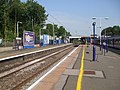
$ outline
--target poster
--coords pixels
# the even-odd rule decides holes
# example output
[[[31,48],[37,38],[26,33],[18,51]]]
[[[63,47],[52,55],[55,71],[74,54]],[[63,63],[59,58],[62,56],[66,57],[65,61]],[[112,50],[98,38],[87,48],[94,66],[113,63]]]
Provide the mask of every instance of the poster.
[[[43,42],[42,46],[45,46],[49,44],[49,35],[47,35],[43,34],[42,37],[42,44]]]
[[[28,31],[24,31],[23,36],[24,40],[23,38],[23,42],[24,48],[34,48],[34,44],[35,38],[34,32]]]
[[[0,44],[2,44],[2,39],[0,39]]]

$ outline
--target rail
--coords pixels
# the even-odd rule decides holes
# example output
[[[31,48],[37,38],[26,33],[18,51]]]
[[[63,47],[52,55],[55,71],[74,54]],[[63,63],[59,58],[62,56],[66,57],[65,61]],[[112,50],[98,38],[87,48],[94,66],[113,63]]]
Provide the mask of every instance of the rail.
[[[66,47],[72,45],[70,42],[69,44],[61,45],[60,46],[52,47],[52,48],[47,48],[48,49],[38,50],[39,51],[29,52],[29,53],[19,54],[19,55],[15,55],[15,56],[9,56],[9,57],[2,58],[0,59],[0,63],[1,61],[11,60],[11,59],[18,59],[18,58],[22,58],[24,60],[27,59],[28,57],[34,59],[37,58],[36,56],[39,56],[39,55],[41,52],[45,52],[59,48]],[[33,58],[33,57],[35,57]],[[39,58],[39,57],[38,57]]]

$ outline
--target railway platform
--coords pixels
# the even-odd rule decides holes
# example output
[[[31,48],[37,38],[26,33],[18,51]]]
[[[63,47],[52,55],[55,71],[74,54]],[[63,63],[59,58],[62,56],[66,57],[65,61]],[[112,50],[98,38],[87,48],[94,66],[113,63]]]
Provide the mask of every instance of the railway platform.
[[[119,55],[109,51],[109,52],[105,54],[105,56],[99,51],[99,47],[97,47],[96,52],[97,53],[96,57],[96,61],[92,61],[92,45],[88,45],[90,46],[81,46],[75,49],[65,57],[61,59],[61,61],[52,67],[41,77],[34,83],[29,87],[28,86],[27,90],[120,90],[120,59]]]
[[[0,47],[0,59],[3,58],[17,55],[27,53],[36,51],[45,49],[54,47],[59,46],[61,45],[48,45],[50,46],[38,47],[27,49],[15,50],[11,48],[13,47]]]

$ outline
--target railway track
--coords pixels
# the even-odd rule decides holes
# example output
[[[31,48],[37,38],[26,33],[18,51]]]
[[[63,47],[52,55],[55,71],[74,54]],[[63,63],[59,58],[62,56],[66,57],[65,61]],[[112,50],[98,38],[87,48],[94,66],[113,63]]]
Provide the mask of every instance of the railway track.
[[[111,47],[108,47],[108,50],[115,53],[120,55],[120,49]]]
[[[13,66],[10,68],[5,70],[7,71],[0,73],[0,90],[21,90],[23,86],[24,86],[29,82],[35,78],[35,77],[48,68],[52,65],[59,60],[73,49],[73,47],[72,46],[68,46],[70,47],[62,48],[62,50],[60,50],[56,52],[56,50],[53,54],[53,52],[50,54],[48,56],[48,53],[46,57],[46,55],[38,59],[31,60],[28,62],[20,64],[17,66]]]
[[[0,59],[0,65],[1,69],[0,67],[0,73],[7,71],[15,67],[17,67],[28,62],[32,61],[36,59],[41,58],[55,52],[65,48],[66,47],[70,46],[69,45],[67,46],[61,47],[49,49],[41,50],[33,52],[22,54],[20,54],[16,56],[8,57]]]

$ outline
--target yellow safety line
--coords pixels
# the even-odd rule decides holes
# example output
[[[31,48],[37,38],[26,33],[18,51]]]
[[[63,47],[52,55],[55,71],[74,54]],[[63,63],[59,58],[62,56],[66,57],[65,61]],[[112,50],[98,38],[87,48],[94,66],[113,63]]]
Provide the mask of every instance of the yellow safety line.
[[[82,57],[81,64],[80,72],[78,78],[76,89],[77,90],[81,90],[82,83],[82,79],[84,71],[84,57],[85,47],[83,47]]]

